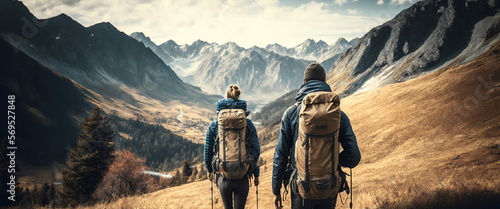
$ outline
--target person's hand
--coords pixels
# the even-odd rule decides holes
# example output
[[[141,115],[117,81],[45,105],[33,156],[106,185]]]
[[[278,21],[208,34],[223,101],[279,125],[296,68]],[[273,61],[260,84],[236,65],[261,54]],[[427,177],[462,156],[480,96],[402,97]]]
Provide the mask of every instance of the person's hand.
[[[280,193],[279,195],[275,195],[275,201],[274,201],[276,209],[280,209],[283,208],[281,197]]]
[[[259,177],[254,177],[254,185],[257,186],[259,185],[260,181],[259,182]]]

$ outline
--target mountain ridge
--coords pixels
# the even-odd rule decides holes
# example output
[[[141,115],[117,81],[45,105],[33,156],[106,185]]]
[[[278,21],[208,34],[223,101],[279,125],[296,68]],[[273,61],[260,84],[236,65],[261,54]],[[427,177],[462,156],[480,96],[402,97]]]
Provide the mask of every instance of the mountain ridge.
[[[132,103],[137,102],[133,97],[115,86],[121,85],[133,88],[150,97],[164,101],[179,100],[204,106],[215,101],[220,97],[206,94],[193,86],[185,83],[150,49],[129,36],[120,31],[110,23],[98,23],[88,27],[84,27],[65,14],[43,20],[39,20],[29,12],[27,8],[19,2],[2,1],[2,19],[8,19],[10,22],[0,22],[0,35],[12,44],[33,58],[84,86],[109,98],[124,98]],[[41,27],[34,27],[35,33],[23,42],[17,42],[8,37],[14,36],[23,37],[24,17],[32,18],[32,22],[42,22]]]
[[[360,43],[354,46],[340,57],[334,64],[331,71],[328,75],[328,82],[341,93],[346,95],[369,90],[395,82],[399,82],[407,80],[443,67],[455,60],[465,57],[472,59],[489,48],[499,38],[498,34],[500,30],[499,24],[500,20],[499,5],[491,5],[485,0],[475,2],[462,0],[441,0],[437,1],[421,1],[404,10],[393,19],[372,29],[360,39]],[[475,48],[468,51],[467,48]]]

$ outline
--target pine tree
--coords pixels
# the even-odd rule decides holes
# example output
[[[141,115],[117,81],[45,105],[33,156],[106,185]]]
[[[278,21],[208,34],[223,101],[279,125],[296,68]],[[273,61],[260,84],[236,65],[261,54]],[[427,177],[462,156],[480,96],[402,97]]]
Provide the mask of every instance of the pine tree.
[[[194,166],[193,171],[191,177],[191,181],[195,182],[194,181],[196,180],[198,172],[198,170],[196,166]]]
[[[56,201],[56,193],[55,189],[54,184],[51,184],[49,187],[47,194],[46,194],[49,201],[48,203],[49,205],[53,205]]]
[[[203,165],[202,166],[201,164],[199,169],[197,178],[202,180],[206,179],[206,173],[204,168]]]
[[[192,169],[189,162],[187,160],[183,162],[182,173],[182,183],[188,182],[187,181],[192,174]]]
[[[109,119],[100,115],[100,108],[96,107],[91,113],[91,117],[83,119],[80,125],[82,129],[75,146],[69,152],[67,161],[63,170],[63,186],[64,198],[69,205],[74,205],[86,203],[90,203],[92,195],[103,178],[113,160],[114,143],[112,140],[114,136],[114,132],[112,128],[109,124]]]
[[[176,170],[176,172],[172,180],[173,180],[173,181],[172,185],[177,186],[183,184],[182,179],[182,178],[181,174],[179,170]]]
[[[21,201],[19,203],[20,205],[25,206],[30,205],[32,202],[32,198],[33,198],[30,190],[28,189],[30,188],[23,188],[21,191],[20,199]]]
[[[39,205],[44,206],[48,205],[50,200],[49,199],[48,194],[49,196],[49,187],[47,183],[48,182],[45,182],[42,187],[39,193],[38,193],[40,200]]]
[[[40,193],[40,192],[37,186],[36,181],[33,189],[31,193],[32,203],[30,203],[34,206],[38,206],[39,205],[41,200]]]

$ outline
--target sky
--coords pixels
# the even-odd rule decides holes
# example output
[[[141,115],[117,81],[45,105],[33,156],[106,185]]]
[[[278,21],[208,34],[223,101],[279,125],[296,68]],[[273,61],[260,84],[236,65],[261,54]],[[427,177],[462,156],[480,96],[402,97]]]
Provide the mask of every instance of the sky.
[[[413,4],[416,0],[267,0],[21,0],[38,19],[49,18],[64,13],[86,27],[102,22],[109,22],[125,33],[142,32],[158,45],[172,39],[178,44],[190,44],[197,40],[220,43],[233,42],[247,48],[254,46],[264,47],[270,44],[277,43],[287,47],[294,47],[307,39],[322,40],[329,44],[334,44],[340,37],[350,40],[356,37],[361,37],[372,28],[382,24]]]

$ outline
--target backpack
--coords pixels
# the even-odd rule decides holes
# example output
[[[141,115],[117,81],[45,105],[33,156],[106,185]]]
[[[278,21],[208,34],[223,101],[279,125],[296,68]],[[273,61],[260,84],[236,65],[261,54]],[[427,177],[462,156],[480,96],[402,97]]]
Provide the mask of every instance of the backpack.
[[[224,109],[219,112],[217,117],[218,123],[218,134],[214,149],[215,154],[212,163],[213,171],[228,179],[240,179],[253,170],[251,164],[252,161],[247,153],[247,141],[246,132],[247,127],[245,110],[240,109]]]
[[[299,125],[298,138],[295,145],[294,156],[296,164],[294,182],[297,192],[303,199],[326,199],[336,197],[342,182],[340,173],[338,160],[340,145],[338,141],[341,113],[339,106],[340,100],[337,94],[330,92],[315,92],[306,95],[302,101],[299,116]]]

